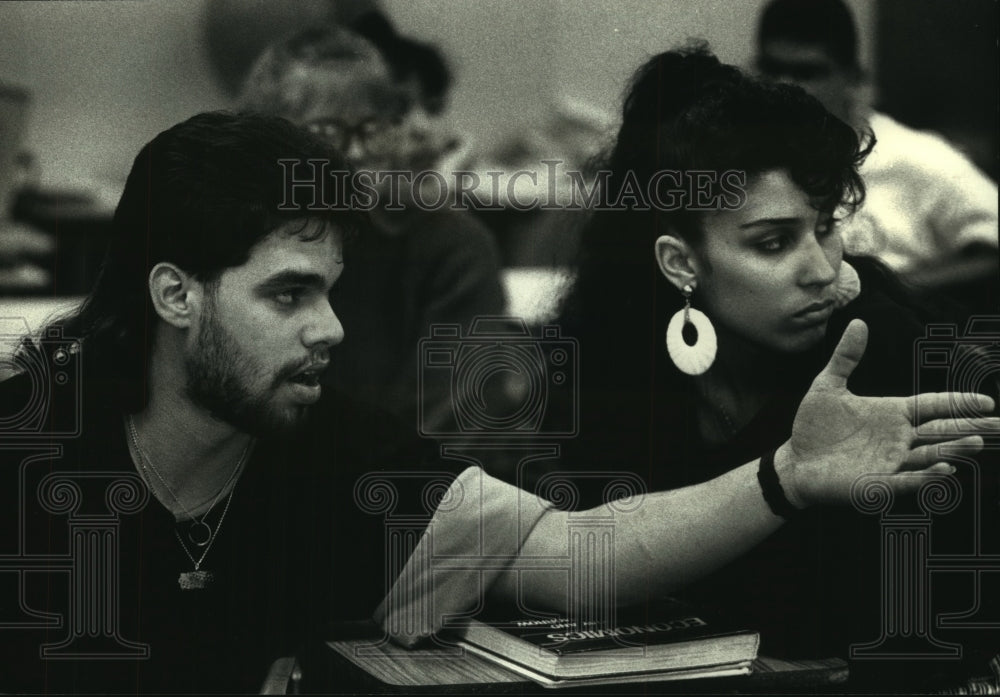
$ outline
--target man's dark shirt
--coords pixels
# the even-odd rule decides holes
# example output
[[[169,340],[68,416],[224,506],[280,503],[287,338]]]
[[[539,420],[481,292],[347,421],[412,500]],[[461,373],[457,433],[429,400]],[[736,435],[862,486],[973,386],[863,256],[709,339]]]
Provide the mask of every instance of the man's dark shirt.
[[[187,531],[152,495],[139,507],[147,491],[128,452],[123,412],[114,407],[115,397],[101,380],[87,379],[82,385],[82,408],[76,404],[74,389],[48,382],[48,394],[37,391],[42,379],[24,373],[0,384],[0,403],[6,405],[0,442],[0,666],[0,691],[96,692],[258,691],[270,661],[324,635],[331,620],[369,618],[387,589],[385,515],[416,514],[406,525],[419,529],[429,518],[423,485],[435,478],[447,484],[452,477],[392,420],[327,393],[312,409],[307,426],[293,438],[259,438],[230,500],[220,499],[207,519],[214,528],[228,502],[228,512],[201,567],[217,577],[209,589],[181,590],[177,577],[194,569],[174,533]],[[48,420],[44,423],[15,418],[34,393],[47,400]],[[81,634],[62,649],[64,658],[40,658],[41,647],[59,645],[75,631]],[[380,483],[378,471],[439,472]],[[80,415],[80,435],[68,437],[46,435],[68,423]],[[148,646],[149,657],[106,658],[108,653],[140,650]],[[107,545],[117,532],[117,550],[107,546],[96,558],[87,545]],[[383,495],[390,488],[396,493],[393,507]],[[82,580],[82,592],[74,593],[72,579]],[[93,591],[106,592],[105,600],[97,604]],[[196,559],[204,549],[187,544]]]

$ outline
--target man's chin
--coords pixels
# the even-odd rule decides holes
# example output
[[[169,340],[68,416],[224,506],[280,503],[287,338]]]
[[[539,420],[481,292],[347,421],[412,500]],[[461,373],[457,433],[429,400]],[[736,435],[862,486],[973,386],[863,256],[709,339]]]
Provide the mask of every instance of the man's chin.
[[[256,437],[286,437],[295,435],[303,430],[308,420],[309,407],[305,405],[294,405],[286,407],[267,410],[257,410],[241,413],[213,413],[212,416],[231,425],[239,430]]]
[[[308,420],[309,410],[309,406],[305,405],[299,405],[287,409],[283,417],[272,419],[269,428],[269,433],[264,435],[287,436],[296,434],[303,431]]]
[[[309,410],[309,405],[293,405],[268,413],[259,426],[258,436],[265,436],[285,437],[299,433],[303,430],[308,420]]]

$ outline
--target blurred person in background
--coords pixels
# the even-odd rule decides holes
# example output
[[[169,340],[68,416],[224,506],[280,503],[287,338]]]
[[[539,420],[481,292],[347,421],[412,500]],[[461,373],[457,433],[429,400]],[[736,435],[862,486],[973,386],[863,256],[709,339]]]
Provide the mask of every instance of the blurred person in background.
[[[43,291],[51,285],[51,274],[46,268],[48,260],[55,251],[56,245],[52,236],[30,225],[12,220],[11,216],[16,198],[26,183],[31,169],[31,156],[22,150],[22,142],[27,124],[30,101],[28,90],[0,82],[0,294],[19,294]]]
[[[419,340],[430,335],[432,324],[445,323],[467,326],[475,316],[501,314],[504,307],[499,255],[490,232],[468,213],[441,207],[433,211],[413,205],[403,184],[397,211],[379,205],[371,212],[377,231],[348,246],[346,271],[332,300],[348,334],[326,379],[329,385],[393,412],[409,424],[416,424],[421,403],[424,409],[422,423],[448,430],[452,422],[451,385],[446,381],[425,383],[418,395]],[[426,91],[414,90],[410,76],[398,77],[373,43],[349,29],[330,25],[311,29],[272,44],[259,58],[248,75],[239,104],[243,108],[282,116],[322,136],[343,152],[356,170],[421,172],[435,165],[445,144],[434,136],[431,123],[422,113],[427,110]],[[380,201],[389,201],[388,190],[381,188]]]
[[[872,108],[865,95],[865,76],[858,60],[857,32],[853,18],[843,0],[773,0],[762,13],[757,36],[757,68],[767,77],[796,83],[819,99],[829,111],[860,131],[871,129],[878,142],[860,170],[868,192],[864,207],[844,227],[843,234],[848,251],[876,255],[911,283],[928,290],[948,290],[958,285],[997,283],[998,214],[997,185],[951,144],[934,133],[916,131]],[[986,285],[975,297],[990,289]]]
[[[453,77],[440,51],[433,46],[399,34],[385,15],[380,10],[373,10],[362,15],[350,25],[352,29],[375,45],[390,70],[394,81],[407,95],[410,106],[406,116],[400,150],[423,154],[425,167],[441,166],[440,157],[449,159],[462,144],[462,139],[445,125],[442,116],[446,109]]]
[[[39,262],[51,256],[55,250],[55,242],[50,235],[31,226],[15,222],[0,214],[0,293],[15,295],[40,291],[48,288],[51,282],[51,275]]]

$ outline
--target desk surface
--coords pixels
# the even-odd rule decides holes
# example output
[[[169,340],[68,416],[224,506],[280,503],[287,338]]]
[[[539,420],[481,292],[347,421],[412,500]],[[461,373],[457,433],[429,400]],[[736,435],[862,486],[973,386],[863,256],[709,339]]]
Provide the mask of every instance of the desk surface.
[[[552,690],[544,688],[484,659],[452,646],[439,646],[417,650],[406,650],[381,641],[381,635],[372,622],[340,623],[334,633],[341,638],[313,648],[303,662],[304,685],[308,691],[354,691],[392,693],[416,693],[552,694]],[[799,662],[762,658],[755,662],[753,675],[733,678],[649,682],[572,688],[572,692],[605,692],[645,694],[707,692],[817,692],[842,690],[848,675],[847,664],[838,658]],[[557,694],[568,694],[567,689],[560,689]]]
[[[977,666],[975,677],[951,675],[946,682],[915,683],[899,671],[907,667],[899,664],[865,666],[860,675],[854,675],[845,661],[836,658],[801,661],[761,658],[754,662],[754,673],[747,676],[579,687],[555,690],[541,687],[475,656],[460,653],[458,647],[441,647],[412,651],[381,642],[382,634],[372,622],[336,623],[332,628],[333,641],[313,644],[299,656],[300,680],[290,690],[336,694],[517,694],[521,695],[584,694],[862,694],[889,690],[901,693],[980,694],[1000,694],[1000,654],[985,666]]]
[[[445,647],[417,650],[406,650],[387,644],[374,643],[370,640],[356,639],[331,641],[326,644],[329,648],[385,685],[398,688],[485,685],[505,686],[513,684],[535,687],[533,683],[518,675],[458,647]],[[752,688],[766,678],[768,687],[780,683],[796,690],[806,686],[830,686],[844,683],[848,676],[847,664],[844,660],[834,658],[809,661],[787,661],[763,657],[754,662],[755,682],[752,678],[747,686]],[[656,692],[669,688],[661,683],[673,680],[660,674],[657,679],[637,681],[634,685],[644,692]],[[708,688],[722,678],[699,679],[698,684]],[[687,681],[683,691],[690,689],[691,681]],[[630,682],[618,686],[627,690]],[[731,688],[735,683],[727,681],[726,686]]]

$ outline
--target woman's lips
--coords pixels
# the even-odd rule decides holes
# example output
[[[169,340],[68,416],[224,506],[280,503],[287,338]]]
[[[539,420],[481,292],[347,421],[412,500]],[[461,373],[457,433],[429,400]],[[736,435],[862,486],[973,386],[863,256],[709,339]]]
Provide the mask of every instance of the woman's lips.
[[[834,309],[834,300],[823,301],[825,302],[814,303],[794,314],[793,318],[797,323],[809,325],[821,323],[829,319]]]

